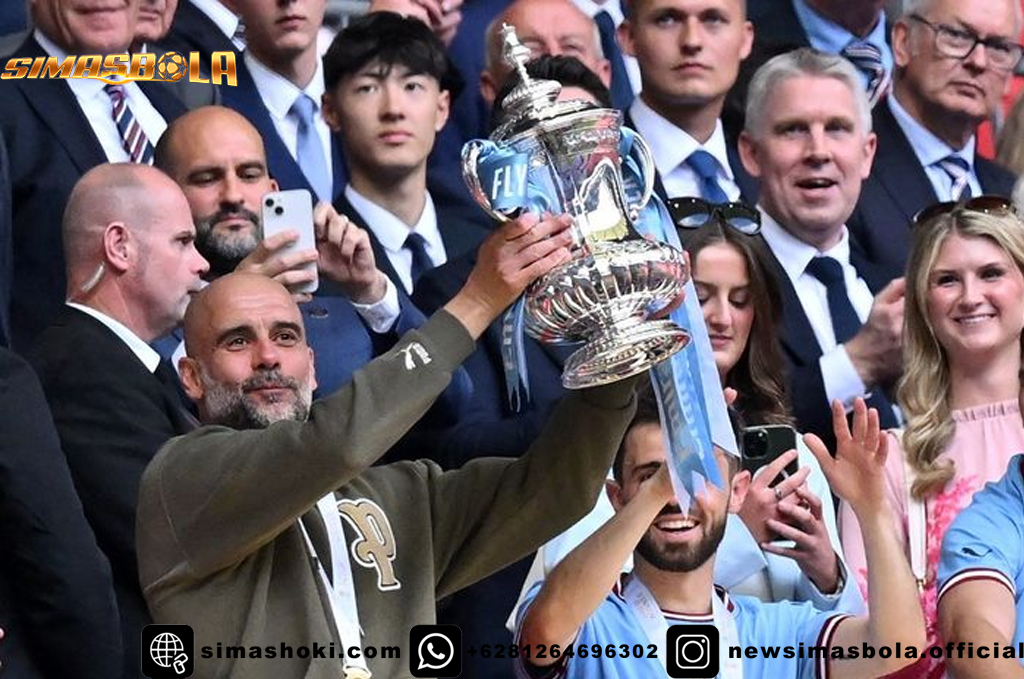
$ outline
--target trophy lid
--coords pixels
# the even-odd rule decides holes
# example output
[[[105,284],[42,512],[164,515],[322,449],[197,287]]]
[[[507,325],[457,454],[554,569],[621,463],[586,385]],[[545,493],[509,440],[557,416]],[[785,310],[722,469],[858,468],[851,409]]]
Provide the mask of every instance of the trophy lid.
[[[525,130],[532,128],[542,121],[592,108],[588,103],[578,101],[556,102],[563,85],[556,81],[530,78],[525,66],[531,57],[530,49],[519,42],[514,26],[503,24],[502,29],[504,41],[504,59],[518,73],[520,83],[501,101],[505,122],[500,125],[490,137],[496,140],[507,139]]]

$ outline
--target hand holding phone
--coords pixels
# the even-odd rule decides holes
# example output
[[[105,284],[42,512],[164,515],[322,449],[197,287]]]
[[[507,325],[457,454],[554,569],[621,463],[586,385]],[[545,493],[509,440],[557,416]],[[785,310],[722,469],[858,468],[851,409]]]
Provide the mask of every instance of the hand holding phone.
[[[285,231],[295,231],[299,237],[291,244],[280,249],[275,255],[280,256],[287,254],[316,250],[312,197],[309,191],[304,189],[271,192],[263,196],[261,204],[263,235],[265,241]],[[288,286],[292,293],[311,293],[316,291],[318,287],[317,261],[306,259],[295,267],[303,270],[309,280],[300,285]]]
[[[753,475],[762,468],[772,463],[786,452],[797,448],[797,432],[793,427],[786,425],[763,425],[743,428],[742,433],[743,467]],[[798,470],[798,464],[795,457],[787,464],[782,474],[775,478],[768,480],[768,486],[773,487],[785,478],[795,475]]]

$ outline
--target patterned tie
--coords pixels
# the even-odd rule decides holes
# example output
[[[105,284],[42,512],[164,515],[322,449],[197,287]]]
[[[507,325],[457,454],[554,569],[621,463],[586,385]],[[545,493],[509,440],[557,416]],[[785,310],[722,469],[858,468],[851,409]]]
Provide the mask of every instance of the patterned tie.
[[[152,164],[153,160],[154,148],[128,105],[123,85],[108,84],[104,88],[112,103],[112,115],[122,141],[122,146],[128,155],[130,162]]]
[[[960,156],[954,155],[949,155],[936,163],[947,173],[951,180],[950,199],[952,201],[966,200],[972,198],[972,190],[969,183],[970,175],[970,166],[968,162]]]
[[[889,90],[891,83],[891,77],[884,67],[880,50],[870,43],[855,40],[849,44],[841,51],[841,55],[850,61],[859,70],[867,76],[867,92],[871,106],[875,105]]]
[[[710,153],[702,149],[697,149],[685,161],[687,165],[693,169],[700,179],[701,197],[710,203],[721,204],[729,202],[728,196],[717,180],[718,175],[719,163]]]
[[[842,344],[855,335],[859,330],[862,324],[849,298],[841,265],[835,258],[825,256],[812,258],[805,271],[825,285],[827,293],[827,300],[832,324],[837,344]]]
[[[602,50],[605,58],[609,60],[611,67],[611,84],[610,88],[613,107],[623,111],[629,108],[634,98],[632,87],[623,57],[616,39],[616,27],[613,19],[607,11],[603,10],[593,17],[598,27]]]
[[[315,126],[316,104],[310,96],[301,92],[289,111],[298,120],[297,156],[296,160],[307,180],[313,188],[319,200],[331,202],[333,197],[323,148]]]
[[[427,254],[425,238],[420,234],[412,231],[407,238],[403,247],[411,251],[412,255],[412,261],[410,273],[413,288],[421,275],[433,268],[433,263]]]

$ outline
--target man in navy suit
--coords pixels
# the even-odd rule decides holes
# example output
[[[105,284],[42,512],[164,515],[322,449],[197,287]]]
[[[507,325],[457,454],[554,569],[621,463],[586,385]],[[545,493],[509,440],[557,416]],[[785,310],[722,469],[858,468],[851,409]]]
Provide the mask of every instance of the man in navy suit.
[[[437,136],[448,119],[453,84],[451,66],[440,40],[420,21],[388,12],[377,12],[356,19],[337,36],[324,58],[325,81],[324,116],[343,144],[350,171],[350,181],[336,201],[336,207],[372,233],[378,265],[400,287],[411,294],[418,276],[465,252],[475,250],[488,231],[435,205],[427,185],[427,160]]]
[[[334,211],[328,202],[317,205],[314,215],[318,238],[318,252],[285,253],[281,250],[295,239],[278,236],[263,241],[260,212],[262,195],[279,187],[268,171],[262,141],[256,129],[239,114],[224,107],[207,107],[189,113],[172,124],[157,150],[157,165],[177,181],[187,197],[197,228],[197,247],[210,261],[212,278],[238,269],[272,276],[291,287],[304,281],[308,273],[295,265],[318,258],[321,271],[319,290],[301,304],[309,341],[318,354],[317,377],[320,393],[329,393],[348,382],[354,372],[390,347],[400,334],[423,323],[425,318],[379,268],[365,231]],[[468,378],[463,375],[449,393],[457,402],[468,390]]]
[[[237,4],[246,29],[246,49],[238,65],[238,85],[222,88],[223,104],[243,114],[257,129],[264,142],[270,174],[282,189],[304,188],[310,190],[316,200],[333,202],[344,186],[347,178],[343,154],[321,114],[321,101],[325,92],[323,67],[317,46],[317,35],[323,24],[326,0],[299,0],[284,2],[264,0]]]
[[[95,79],[17,79],[5,83],[4,95],[0,100],[0,126],[8,147],[13,207],[13,281],[11,319],[14,349],[26,350],[63,305],[65,289],[64,267],[59,228],[65,204],[75,182],[89,169],[104,162],[121,162],[131,159],[114,118],[117,97],[153,145],[169,121],[186,110],[161,82],[130,83],[114,89]],[[69,0],[38,0],[31,5],[35,30],[12,56],[26,58],[91,54],[105,55],[125,53],[134,38],[136,5],[128,0],[111,3],[101,22]]]
[[[837,399],[850,408],[855,397],[866,396],[879,413],[883,427],[896,426],[898,417],[884,391],[899,377],[902,367],[903,279],[885,285],[887,280],[853,251],[845,223],[852,212],[874,156],[876,139],[871,131],[869,102],[856,69],[844,59],[805,48],[773,58],[755,74],[750,89],[745,130],[740,138],[740,151],[746,168],[761,181],[762,234],[775,259],[784,301],[782,342],[789,369],[789,396],[799,427],[832,443],[830,403]]]
[[[141,164],[104,164],[86,173],[71,192],[64,220],[63,237],[67,275],[66,305],[51,326],[41,335],[30,357],[46,396],[86,516],[111,567],[120,619],[125,677],[139,677],[140,631],[151,620],[140,590],[135,549],[135,511],[141,473],[165,441],[194,427],[179,395],[174,371],[147,343],[178,326],[192,294],[198,291],[208,264],[194,248],[195,231],[186,200],[176,185],[160,171]]]
[[[896,22],[892,34],[896,65],[892,95],[874,108],[874,124],[878,139],[878,156],[849,225],[855,246],[871,261],[882,267],[889,277],[901,276],[909,253],[910,229],[914,214],[937,201],[961,200],[984,192],[1010,196],[1015,178],[1009,171],[977,155],[976,127],[993,115],[1022,51],[1017,43],[1021,28],[1021,4],[1015,0],[993,0],[965,3],[954,0],[921,0],[906,5],[906,13]]]
[[[750,52],[753,40],[753,27],[747,19],[744,0],[634,0],[630,15],[618,30],[623,51],[638,58],[643,89],[629,109],[627,124],[638,131],[651,147],[658,172],[657,191],[664,198],[698,196],[715,203],[743,200],[752,204],[756,197],[756,185],[745,172],[733,147],[726,138],[721,116],[727,94],[735,82],[742,61]]]
[[[5,546],[0,555],[0,617],[5,633],[0,648],[4,675],[20,679],[54,679],[71,676],[104,679],[121,676],[122,668],[120,628],[109,566],[84,515],[44,394],[32,369],[15,353],[0,347],[0,412],[5,413],[0,425],[0,538]]]

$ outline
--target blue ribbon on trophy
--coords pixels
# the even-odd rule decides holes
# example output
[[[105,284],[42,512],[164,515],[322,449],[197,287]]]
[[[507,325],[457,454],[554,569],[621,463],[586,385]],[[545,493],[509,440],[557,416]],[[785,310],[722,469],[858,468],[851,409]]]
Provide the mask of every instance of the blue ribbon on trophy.
[[[681,351],[651,368],[651,378],[658,401],[675,485],[683,513],[688,511],[690,500],[695,493],[702,492],[705,479],[724,489],[724,483],[715,460],[713,444],[730,454],[739,455],[715,363],[709,337],[691,275],[685,286],[684,303],[669,315],[672,320],[690,334],[691,341]],[[633,227],[642,235],[656,239],[682,249],[680,240],[667,209],[657,196],[652,196]],[[624,187],[631,202],[639,195],[643,182],[638,165],[632,153],[635,132],[623,126],[620,150],[623,166]]]
[[[478,140],[472,143],[480,145],[478,165],[481,187],[487,194],[493,208],[508,215],[521,208],[539,215],[552,211],[550,189],[545,186],[544,177],[530,171],[528,155],[500,146],[489,140]],[[508,402],[515,412],[519,412],[523,404],[531,399],[524,344],[525,300],[521,297],[503,316],[501,335],[501,348]]]

